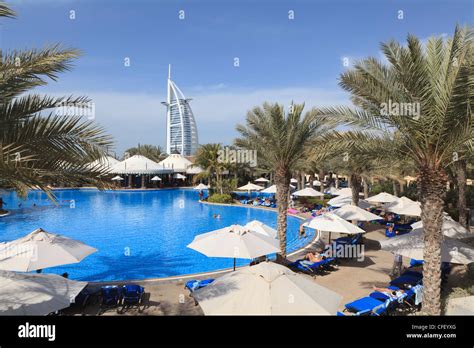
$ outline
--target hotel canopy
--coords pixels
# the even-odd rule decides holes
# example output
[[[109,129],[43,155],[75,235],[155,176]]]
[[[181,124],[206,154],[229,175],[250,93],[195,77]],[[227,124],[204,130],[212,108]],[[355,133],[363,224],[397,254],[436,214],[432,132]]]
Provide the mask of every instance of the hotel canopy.
[[[89,168],[93,168],[102,167],[106,169],[109,169],[118,163],[119,163],[119,160],[115,159],[114,157],[108,156],[104,156],[88,164]]]
[[[197,167],[193,167],[193,163],[180,154],[179,153],[175,153],[170,155],[165,159],[159,162],[158,164],[160,168],[168,170],[169,172],[178,173],[186,173],[189,167],[189,170],[199,168]]]
[[[118,174],[128,174],[126,175],[135,174],[167,174],[172,173],[172,168],[166,168],[158,163],[151,160],[144,156],[140,155],[135,155],[127,159],[112,166],[109,173]]]

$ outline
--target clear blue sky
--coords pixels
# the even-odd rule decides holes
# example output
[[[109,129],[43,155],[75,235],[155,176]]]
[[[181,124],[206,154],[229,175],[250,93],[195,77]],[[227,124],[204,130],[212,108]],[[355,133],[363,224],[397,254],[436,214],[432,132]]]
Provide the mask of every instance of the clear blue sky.
[[[159,102],[165,99],[167,64],[172,63],[172,77],[187,97],[194,98],[192,104],[197,121],[201,143],[212,142],[230,143],[235,135],[235,123],[244,121],[246,111],[266,100],[288,103],[292,100],[305,103],[309,106],[348,103],[348,96],[336,86],[338,77],[345,68],[342,61],[345,56],[351,61],[370,55],[380,57],[379,42],[391,39],[404,41],[408,32],[424,39],[432,35],[451,35],[456,24],[474,24],[474,6],[471,0],[397,0],[325,1],[295,0],[241,1],[195,0],[184,1],[136,0],[9,0],[10,5],[19,13],[17,20],[1,20],[0,43],[3,49],[41,47],[56,42],[81,49],[85,54],[76,61],[74,70],[62,75],[59,81],[39,90],[53,94],[82,94],[90,96],[96,104],[96,120],[113,135],[119,152],[139,142],[165,145],[165,109]],[[130,57],[131,67],[123,66],[125,57]],[[240,67],[233,67],[234,57],[240,58]],[[76,20],[69,19],[71,9],[76,12]],[[185,20],[179,20],[179,10],[184,10]],[[287,18],[290,10],[294,10],[294,20]],[[403,11],[403,19],[398,19],[399,10]]]

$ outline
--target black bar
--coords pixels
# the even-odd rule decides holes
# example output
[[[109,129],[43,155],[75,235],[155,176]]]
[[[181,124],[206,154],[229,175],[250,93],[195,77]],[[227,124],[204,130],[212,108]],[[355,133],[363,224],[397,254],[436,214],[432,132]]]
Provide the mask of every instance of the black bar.
[[[92,344],[109,345],[126,344],[132,347],[143,345],[147,343],[162,344],[184,344],[193,346],[199,343],[208,345],[237,344],[249,344],[266,345],[279,343],[293,347],[303,344],[311,344],[315,346],[360,345],[372,345],[383,346],[395,344],[423,346],[449,345],[451,347],[466,345],[472,347],[474,327],[474,317],[462,316],[427,317],[423,316],[363,317],[338,317],[334,316],[322,317],[288,317],[278,316],[260,317],[240,316],[216,317],[197,317],[175,316],[171,317],[122,316],[78,317],[58,316],[46,317],[0,317],[0,347],[4,348],[13,345],[59,344],[63,345],[80,344]],[[27,323],[38,325],[55,325],[55,341],[50,341],[46,338],[18,338],[19,326]],[[425,336],[434,334],[453,335],[457,337],[433,337],[409,338],[406,334],[420,334]]]

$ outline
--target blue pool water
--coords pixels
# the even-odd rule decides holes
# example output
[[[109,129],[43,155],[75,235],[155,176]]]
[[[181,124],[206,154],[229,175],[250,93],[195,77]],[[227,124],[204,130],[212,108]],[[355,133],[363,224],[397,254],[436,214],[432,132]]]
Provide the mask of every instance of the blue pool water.
[[[43,271],[60,274],[67,272],[71,279],[95,281],[110,280],[140,279],[188,274],[232,267],[233,260],[224,258],[209,258],[185,246],[197,235],[234,224],[243,224],[256,219],[276,228],[276,212],[243,207],[215,206],[198,203],[198,192],[189,189],[150,191],[101,191],[89,189],[54,191],[60,203],[55,207],[41,191],[33,191],[29,193],[27,200],[21,200],[12,192],[1,193],[7,208],[13,213],[9,216],[0,218],[0,241],[9,241],[23,236],[40,227],[46,230],[79,240],[98,249],[96,253],[89,256],[80,263],[47,269]],[[288,252],[294,251],[304,245],[313,237],[310,233],[303,239],[298,239],[298,231],[300,220],[294,217],[288,217]],[[239,265],[247,264],[250,260],[238,260]],[[214,219],[213,214],[220,214],[222,219]]]

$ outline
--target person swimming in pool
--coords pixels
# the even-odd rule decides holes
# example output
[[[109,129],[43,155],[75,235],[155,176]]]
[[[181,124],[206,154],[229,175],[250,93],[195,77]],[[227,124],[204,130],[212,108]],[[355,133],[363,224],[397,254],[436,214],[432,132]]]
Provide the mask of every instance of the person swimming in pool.
[[[307,237],[306,236],[306,232],[305,228],[303,224],[301,224],[299,229],[299,233],[298,237],[301,238]]]

